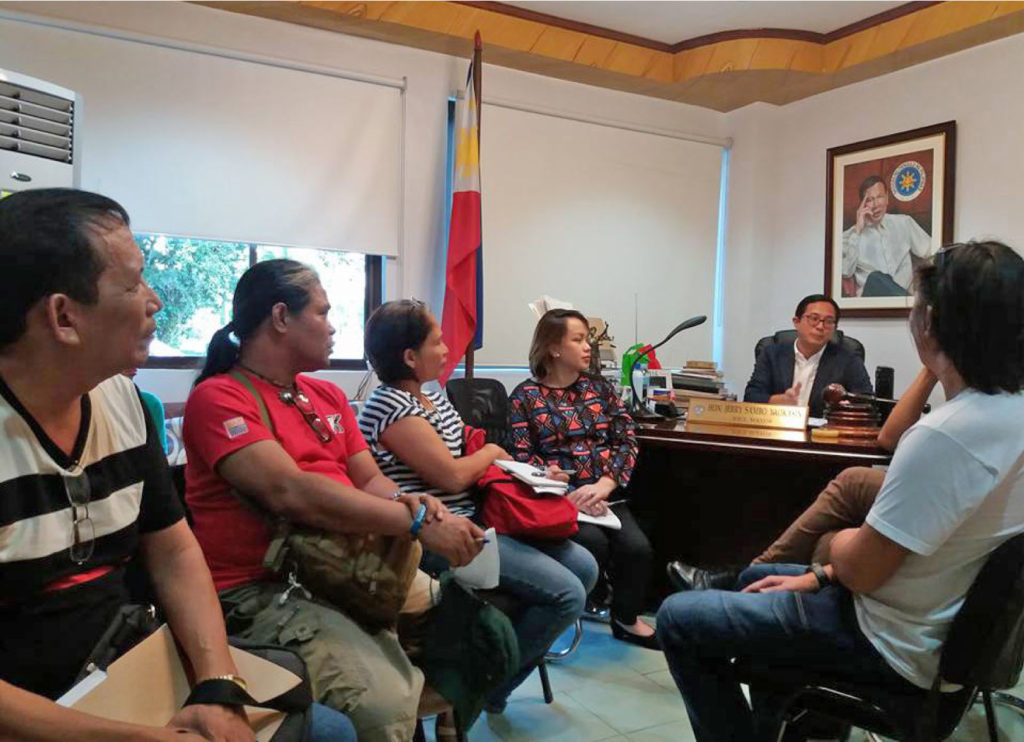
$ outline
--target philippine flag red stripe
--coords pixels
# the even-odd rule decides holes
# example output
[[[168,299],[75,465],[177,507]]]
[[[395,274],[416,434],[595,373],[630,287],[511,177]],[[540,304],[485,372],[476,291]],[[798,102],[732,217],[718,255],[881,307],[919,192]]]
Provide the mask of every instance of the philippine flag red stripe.
[[[457,104],[454,161],[454,187],[446,264],[446,283],[441,328],[449,353],[446,365],[440,377],[441,385],[447,381],[456,365],[463,359],[466,350],[476,334],[481,308],[478,303],[480,292],[478,267],[482,245],[479,154],[479,128],[478,105],[472,83],[473,67],[471,63],[466,94]]]

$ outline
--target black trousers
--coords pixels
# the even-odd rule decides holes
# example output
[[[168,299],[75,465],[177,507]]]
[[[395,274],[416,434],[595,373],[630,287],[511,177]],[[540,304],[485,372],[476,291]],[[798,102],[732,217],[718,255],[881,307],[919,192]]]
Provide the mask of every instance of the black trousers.
[[[622,523],[622,530],[614,530],[588,523],[580,523],[578,532],[571,538],[591,552],[598,563],[601,573],[607,572],[612,588],[611,614],[614,619],[627,626],[634,623],[645,604],[652,559],[652,547],[625,502],[610,507]]]

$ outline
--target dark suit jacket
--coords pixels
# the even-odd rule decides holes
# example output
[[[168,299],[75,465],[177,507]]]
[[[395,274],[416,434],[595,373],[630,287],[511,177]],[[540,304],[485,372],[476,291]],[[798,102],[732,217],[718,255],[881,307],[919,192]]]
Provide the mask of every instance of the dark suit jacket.
[[[809,400],[810,416],[822,417],[824,404],[822,397],[825,386],[839,382],[847,391],[871,394],[873,390],[866,368],[860,358],[831,341],[826,347],[820,361]],[[789,343],[782,344],[776,343],[765,348],[757,359],[752,375],[745,389],[744,401],[766,403],[772,395],[782,393],[792,385],[794,376],[795,352],[793,344]]]

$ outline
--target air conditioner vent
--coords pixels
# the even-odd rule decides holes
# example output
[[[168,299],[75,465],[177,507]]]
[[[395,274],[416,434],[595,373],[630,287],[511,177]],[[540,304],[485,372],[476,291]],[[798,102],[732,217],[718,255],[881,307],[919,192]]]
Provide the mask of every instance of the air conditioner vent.
[[[0,79],[0,150],[7,150],[67,163],[74,163],[73,133],[74,117],[74,101]]]

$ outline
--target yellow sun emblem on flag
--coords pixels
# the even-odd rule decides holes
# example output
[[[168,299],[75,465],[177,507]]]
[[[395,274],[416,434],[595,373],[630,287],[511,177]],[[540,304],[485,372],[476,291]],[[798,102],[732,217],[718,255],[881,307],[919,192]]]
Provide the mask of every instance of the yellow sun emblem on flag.
[[[905,172],[901,175],[900,182],[901,189],[910,190],[916,185],[916,179],[912,172]]]

